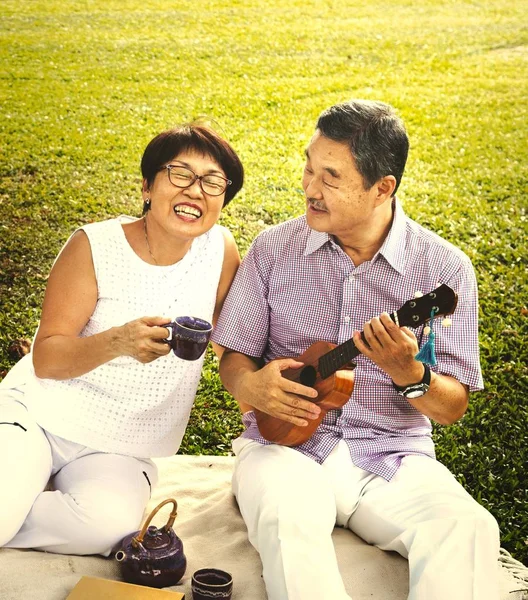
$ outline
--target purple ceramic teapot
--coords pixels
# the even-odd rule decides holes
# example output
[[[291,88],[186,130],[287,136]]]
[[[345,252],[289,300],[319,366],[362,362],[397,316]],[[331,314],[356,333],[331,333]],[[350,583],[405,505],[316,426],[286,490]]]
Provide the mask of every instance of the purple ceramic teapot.
[[[115,557],[119,564],[122,577],[126,582],[160,588],[177,584],[184,575],[187,563],[181,539],[176,535],[172,527],[177,514],[177,501],[171,498],[159,504],[151,513],[146,520],[141,530],[124,538],[121,544],[121,549],[117,551]],[[173,509],[166,525],[159,529],[154,526],[149,526],[150,521],[161,508],[168,503],[173,503]]]

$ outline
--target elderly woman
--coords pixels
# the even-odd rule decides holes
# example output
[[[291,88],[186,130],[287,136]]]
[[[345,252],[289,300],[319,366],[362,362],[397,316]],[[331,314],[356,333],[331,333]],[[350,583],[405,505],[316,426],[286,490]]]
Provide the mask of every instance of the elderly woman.
[[[143,181],[143,218],[119,218],[86,225],[72,235],[55,261],[49,277],[40,322],[31,353],[14,366],[0,386],[0,546],[36,549],[65,554],[109,554],[116,543],[138,527],[158,474],[151,458],[168,456],[178,452],[196,392],[203,360],[187,361],[176,357],[165,342],[169,332],[163,325],[183,314],[215,322],[241,259],[232,235],[217,223],[222,209],[243,185],[243,166],[231,146],[208,127],[192,124],[158,134],[147,146],[141,162]]]

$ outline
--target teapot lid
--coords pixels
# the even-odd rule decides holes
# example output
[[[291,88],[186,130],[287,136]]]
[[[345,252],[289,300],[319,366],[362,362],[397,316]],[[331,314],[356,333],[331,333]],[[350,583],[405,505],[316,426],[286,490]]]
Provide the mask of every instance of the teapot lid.
[[[177,512],[177,504],[176,500],[169,498],[161,503],[151,512],[138,535],[132,538],[131,542],[133,547],[138,548],[142,547],[147,550],[155,550],[164,548],[175,544],[179,539],[174,532],[172,528]],[[152,519],[162,506],[168,503],[173,503],[173,509],[167,522],[160,530],[156,526],[149,525]]]
[[[159,529],[151,524],[148,528],[141,543],[146,550],[155,550],[165,548],[169,546],[173,543],[175,535],[172,529],[167,530],[165,526]]]

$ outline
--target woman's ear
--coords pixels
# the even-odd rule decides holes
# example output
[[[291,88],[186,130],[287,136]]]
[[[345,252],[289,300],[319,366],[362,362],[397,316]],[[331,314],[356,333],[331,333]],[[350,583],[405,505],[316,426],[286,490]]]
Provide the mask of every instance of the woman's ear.
[[[148,197],[150,196],[150,191],[147,179],[144,178],[143,180],[142,187],[142,195],[144,200]]]

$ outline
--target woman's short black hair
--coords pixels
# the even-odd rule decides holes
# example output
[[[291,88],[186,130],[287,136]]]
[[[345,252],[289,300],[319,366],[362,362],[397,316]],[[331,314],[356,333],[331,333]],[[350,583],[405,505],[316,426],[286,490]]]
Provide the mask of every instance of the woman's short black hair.
[[[211,157],[220,165],[226,176],[232,183],[227,187],[223,207],[229,203],[242,187],[244,178],[244,171],[243,166],[238,156],[230,144],[210,128],[202,124],[188,123],[161,133],[151,140],[144,151],[141,163],[141,170],[143,178],[147,182],[148,188],[152,185],[157,174],[163,166],[178,155],[189,151]]]

